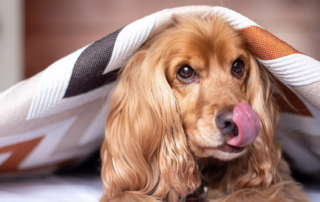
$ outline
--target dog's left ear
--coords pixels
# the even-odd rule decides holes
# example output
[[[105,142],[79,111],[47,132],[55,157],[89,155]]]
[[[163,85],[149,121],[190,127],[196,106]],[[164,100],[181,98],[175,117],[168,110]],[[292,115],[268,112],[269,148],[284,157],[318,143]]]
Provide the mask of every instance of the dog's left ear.
[[[249,152],[248,159],[243,162],[245,166],[250,168],[243,168],[251,171],[238,179],[238,185],[241,187],[253,187],[257,186],[262,187],[267,187],[277,179],[277,166],[281,158],[281,151],[275,140],[276,127],[278,122],[278,108],[274,98],[272,88],[276,87],[272,76],[265,67],[264,67],[255,59],[253,55],[250,55],[250,68],[247,81],[246,96],[248,102],[257,113],[260,120],[261,130],[259,135],[257,138],[249,148]],[[253,176],[252,172],[255,173]]]
[[[161,52],[153,51],[149,50],[141,50],[130,58],[123,70],[114,91],[111,96],[110,111],[107,118],[105,139],[103,147],[101,151],[103,164],[102,171],[102,178],[104,183],[105,193],[108,197],[120,195],[132,194],[142,197],[146,195],[171,201],[178,201],[179,197],[183,197],[196,189],[200,182],[196,164],[191,153],[188,148],[186,137],[182,126],[182,122],[177,101],[170,86],[167,81],[165,74],[165,69]]]

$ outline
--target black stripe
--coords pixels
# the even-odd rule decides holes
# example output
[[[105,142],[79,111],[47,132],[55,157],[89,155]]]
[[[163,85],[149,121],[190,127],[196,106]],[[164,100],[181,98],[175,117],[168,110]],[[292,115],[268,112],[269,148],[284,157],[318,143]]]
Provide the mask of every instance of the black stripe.
[[[113,71],[103,75],[103,73],[110,60],[115,43],[118,35],[122,29],[120,29],[92,44],[85,49],[81,54],[77,60],[74,66],[72,74],[68,87],[64,96],[64,98],[67,98],[83,94],[98,88],[108,83],[115,81],[117,77],[119,69]]]

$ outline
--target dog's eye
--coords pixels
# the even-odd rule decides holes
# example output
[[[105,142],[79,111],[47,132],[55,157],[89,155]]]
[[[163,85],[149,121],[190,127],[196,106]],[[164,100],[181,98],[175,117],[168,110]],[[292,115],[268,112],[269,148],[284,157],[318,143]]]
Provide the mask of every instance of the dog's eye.
[[[195,72],[194,71],[190,66],[186,65],[182,66],[178,71],[178,75],[177,73],[178,79],[180,76],[180,79],[189,79],[195,76]]]
[[[240,59],[236,59],[238,60],[235,60],[232,66],[232,67],[231,71],[234,76],[239,78],[240,77],[243,75],[245,67],[244,62]]]

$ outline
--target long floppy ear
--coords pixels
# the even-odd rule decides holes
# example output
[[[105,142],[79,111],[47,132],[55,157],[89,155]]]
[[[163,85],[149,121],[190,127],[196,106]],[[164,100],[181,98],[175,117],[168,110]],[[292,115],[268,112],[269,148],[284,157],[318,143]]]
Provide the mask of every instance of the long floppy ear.
[[[231,165],[232,169],[228,170],[226,175],[228,179],[224,181],[224,187],[227,187],[229,193],[222,201],[237,201],[241,202],[256,201],[287,201],[290,199],[297,201],[307,201],[305,195],[301,190],[301,187],[294,181],[290,175],[290,170],[288,164],[281,158],[281,150],[275,139],[276,128],[278,121],[278,107],[276,103],[274,94],[276,94],[286,101],[285,95],[277,85],[277,80],[268,72],[266,68],[262,66],[251,56],[250,69],[246,92],[248,102],[257,113],[260,119],[261,131],[257,138],[250,147],[246,156],[235,161],[235,165]]]
[[[156,51],[144,50],[139,50],[128,62],[123,69],[120,77],[111,97],[110,111],[107,118],[105,133],[105,140],[101,151],[102,159],[102,178],[104,186],[104,198],[107,199],[117,196],[123,196],[130,195],[143,201],[148,197],[173,201],[179,201],[179,197],[184,196],[194,191],[198,186],[200,181],[195,163],[193,157],[188,148],[187,141],[183,130],[180,113],[176,103],[176,99],[166,79],[164,66],[162,62],[161,54]]]
[[[242,174],[236,181],[236,188],[250,188],[257,187],[266,188],[280,180],[277,171],[279,163],[281,159],[281,151],[275,139],[276,128],[278,121],[278,108],[275,101],[272,89],[276,88],[273,81],[272,77],[268,71],[258,63],[254,57],[250,54],[250,70],[247,85],[246,94],[248,102],[257,113],[260,119],[261,131],[257,138],[249,148],[248,155],[244,158],[238,160],[239,166],[240,167],[247,172]]]

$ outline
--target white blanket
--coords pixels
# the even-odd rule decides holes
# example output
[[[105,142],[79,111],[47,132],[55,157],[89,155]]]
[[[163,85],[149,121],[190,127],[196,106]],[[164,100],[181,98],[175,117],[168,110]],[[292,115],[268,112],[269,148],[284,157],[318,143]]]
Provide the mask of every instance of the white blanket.
[[[0,183],[0,201],[3,202],[98,202],[101,196],[103,188],[102,185],[101,180],[99,176],[83,176],[71,177],[61,176],[53,175],[55,176],[38,177],[40,178],[21,180],[17,181],[3,182]],[[320,185],[317,186],[313,185],[307,185],[307,191],[310,198],[312,202],[320,202]]]

